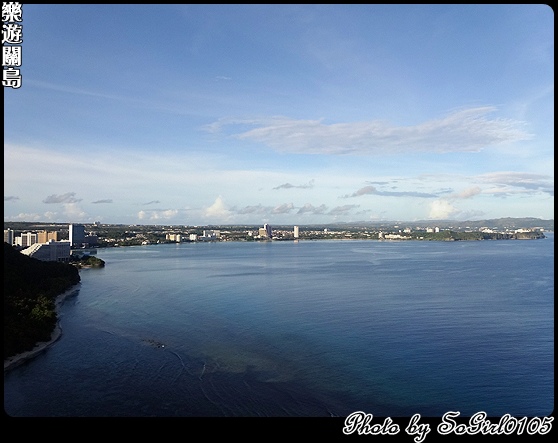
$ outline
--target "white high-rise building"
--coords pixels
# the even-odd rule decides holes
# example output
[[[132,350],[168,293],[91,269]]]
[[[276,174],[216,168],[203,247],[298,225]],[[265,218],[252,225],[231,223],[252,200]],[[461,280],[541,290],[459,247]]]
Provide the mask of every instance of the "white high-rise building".
[[[9,228],[4,230],[4,242],[9,244],[12,245],[14,244],[14,231],[11,229]]]
[[[38,234],[29,232],[30,233],[22,233],[20,237],[15,238],[15,244],[24,248],[28,247],[38,242]]]
[[[299,226],[294,226],[294,238],[299,238]]]

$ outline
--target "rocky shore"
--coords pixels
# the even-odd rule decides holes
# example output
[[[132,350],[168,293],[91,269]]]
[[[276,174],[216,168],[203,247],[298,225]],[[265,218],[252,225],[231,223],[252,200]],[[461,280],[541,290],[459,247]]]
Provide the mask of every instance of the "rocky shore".
[[[62,331],[60,324],[60,320],[58,318],[55,328],[52,333],[49,341],[37,343],[33,349],[10,357],[4,360],[4,371],[12,369],[20,365],[26,361],[33,358],[37,355],[45,350],[57,341],[61,337]],[[78,283],[57,297],[55,302],[57,317],[59,314],[59,309],[65,299],[74,294],[80,289],[80,283]]]

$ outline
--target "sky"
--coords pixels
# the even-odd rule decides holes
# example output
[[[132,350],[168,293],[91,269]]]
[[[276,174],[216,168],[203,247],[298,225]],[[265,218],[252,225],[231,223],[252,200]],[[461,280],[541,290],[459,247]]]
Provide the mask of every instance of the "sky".
[[[4,87],[4,221],[170,225],[296,225],[362,221],[475,220],[508,217],[554,219],[554,12],[547,5],[279,5],[112,5],[22,4],[21,88]]]

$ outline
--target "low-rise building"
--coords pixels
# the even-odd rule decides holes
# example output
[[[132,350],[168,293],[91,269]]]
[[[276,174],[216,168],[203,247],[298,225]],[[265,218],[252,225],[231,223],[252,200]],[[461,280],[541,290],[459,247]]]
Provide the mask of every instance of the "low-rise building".
[[[49,261],[68,262],[70,258],[71,245],[69,241],[57,241],[51,240],[47,243],[35,243],[29,247],[21,251],[22,254],[44,261]]]

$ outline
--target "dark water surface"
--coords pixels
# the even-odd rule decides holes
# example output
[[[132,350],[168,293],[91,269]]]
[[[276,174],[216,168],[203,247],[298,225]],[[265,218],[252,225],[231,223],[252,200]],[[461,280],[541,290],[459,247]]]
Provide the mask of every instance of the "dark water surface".
[[[554,409],[554,237],[550,233],[546,239],[521,241],[435,242],[325,241],[246,243],[239,242],[141,246],[98,250],[98,257],[106,261],[106,268],[81,270],[81,287],[61,308],[62,339],[36,358],[4,375],[4,409],[9,416],[130,417],[345,416],[358,409],[378,416],[407,417],[415,413],[438,418],[448,411],[459,411],[465,417],[484,410],[489,416],[548,416]]]

